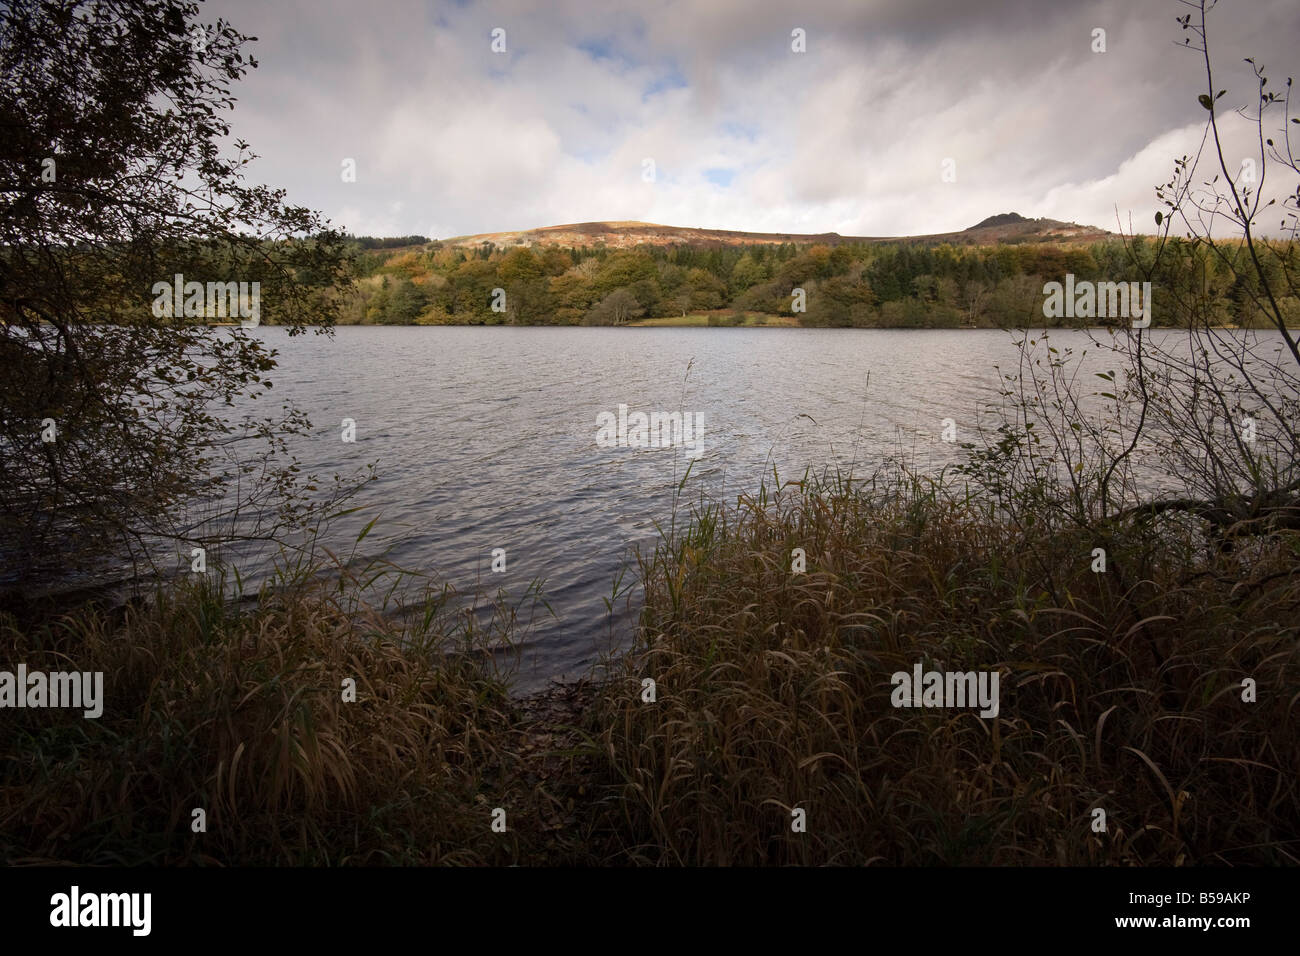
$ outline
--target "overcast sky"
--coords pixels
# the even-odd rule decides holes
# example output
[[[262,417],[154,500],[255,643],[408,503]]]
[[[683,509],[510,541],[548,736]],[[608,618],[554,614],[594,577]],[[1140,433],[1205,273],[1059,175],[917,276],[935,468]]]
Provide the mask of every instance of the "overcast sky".
[[[1185,36],[1174,19],[1188,10],[1174,0],[786,0],[562,0],[468,3],[409,0],[213,0],[200,7],[201,20],[223,18],[259,40],[250,47],[261,65],[237,86],[233,128],[260,156],[252,173],[357,234],[451,236],[593,220],[640,220],[680,226],[886,236],[953,231],[1008,210],[1116,229],[1116,209],[1140,231],[1153,231],[1154,186],[1169,179],[1174,158],[1194,149],[1203,131],[1204,67],[1199,55],[1175,47]],[[1262,60],[1278,87],[1300,70],[1300,4],[1293,0],[1221,0],[1210,21],[1217,87],[1229,89],[1221,104],[1252,102],[1255,84],[1243,57]],[[1237,120],[1230,151],[1248,156],[1245,124]],[[1105,29],[1106,53],[1092,52],[1094,28]],[[806,53],[792,51],[794,29],[806,31]],[[356,182],[342,182],[343,161],[355,159]],[[506,53],[493,52],[493,30],[503,29]],[[954,160],[955,182],[943,181],[944,160]],[[646,160],[653,160],[654,182],[645,181]]]

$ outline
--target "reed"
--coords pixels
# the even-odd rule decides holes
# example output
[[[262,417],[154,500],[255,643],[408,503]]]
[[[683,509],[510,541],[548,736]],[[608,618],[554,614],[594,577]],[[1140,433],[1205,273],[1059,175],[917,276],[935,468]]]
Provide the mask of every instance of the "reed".
[[[0,856],[6,863],[165,864],[481,864],[513,861],[517,848],[510,836],[490,833],[484,793],[510,806],[518,745],[513,701],[491,665],[493,648],[510,635],[451,611],[447,592],[431,593],[401,617],[358,606],[359,575],[340,565],[331,578],[299,566],[285,566],[277,582],[248,601],[232,601],[221,578],[182,580],[115,614],[89,606],[30,628],[0,619],[0,643],[6,658],[25,661],[31,669],[104,671],[106,701],[102,718],[86,721],[78,711],[6,710],[4,770],[0,774]],[[192,811],[205,810],[207,832],[192,832]],[[355,702],[344,702],[343,684],[355,680]]]
[[[1300,736],[1297,732],[1300,535],[1289,530],[1224,551],[1204,548],[1195,529],[1164,521],[1070,529],[1006,520],[949,475],[924,477],[899,469],[860,482],[840,475],[766,484],[733,504],[701,502],[662,526],[657,545],[638,554],[645,606],[633,648],[607,663],[609,677],[517,699],[495,663],[519,626],[518,610],[499,595],[485,625],[442,588],[395,609],[374,564],[342,560],[286,565],[273,585],[235,603],[220,579],[181,581],[115,614],[87,606],[31,626],[0,618],[0,648],[32,669],[105,672],[105,713],[96,721],[69,711],[5,710],[0,784],[0,859],[5,863],[155,864],[1146,865],[1294,865],[1300,857]],[[999,673],[1000,712],[893,707],[891,674],[924,668]],[[1093,573],[1090,552],[1104,535],[1109,570]],[[493,808],[507,810],[507,832],[491,832]],[[207,833],[191,831],[193,809],[207,811]],[[342,701],[344,679],[356,680],[356,703]],[[1242,701],[1242,679],[1255,680],[1257,700]],[[806,571],[792,571],[793,548],[805,549]],[[806,833],[792,830],[793,810],[806,811]],[[656,701],[642,700],[644,678],[655,680]],[[1106,811],[1106,831],[1094,830],[1096,809]]]
[[[956,482],[899,472],[857,486],[840,476],[767,487],[729,509],[706,507],[640,560],[647,601],[638,645],[592,711],[588,725],[603,758],[604,786],[618,797],[603,804],[612,854],[626,862],[659,864],[1152,865],[1295,864],[1300,856],[1297,713],[1300,537],[1287,533],[1256,543],[1250,554],[1202,556],[1188,529],[1108,527],[1109,572],[1093,573],[1090,556],[1101,528],[1037,535],[1000,520]],[[975,711],[892,707],[890,675],[916,665],[999,672],[1002,690],[999,716],[982,720]],[[656,681],[657,702],[643,703],[639,692],[646,677]],[[807,573],[791,572],[795,547],[807,551]],[[1246,676],[1257,682],[1257,701],[1241,700]],[[795,808],[806,811],[806,833],[791,830]],[[1093,832],[1097,808],[1106,811],[1106,832]]]

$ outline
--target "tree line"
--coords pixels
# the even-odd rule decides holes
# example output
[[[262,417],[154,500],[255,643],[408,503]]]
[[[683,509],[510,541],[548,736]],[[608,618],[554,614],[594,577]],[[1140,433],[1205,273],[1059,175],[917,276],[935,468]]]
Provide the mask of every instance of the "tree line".
[[[357,240],[353,250],[357,284],[341,305],[340,322],[353,324],[622,325],[634,320],[730,310],[797,317],[801,325],[817,327],[982,327],[1105,324],[1101,319],[1045,318],[1043,285],[1072,273],[1077,279],[1098,282],[1152,281],[1155,325],[1176,324],[1173,302],[1192,291],[1203,297],[1214,324],[1253,327],[1263,324],[1243,249],[1230,246],[1213,254],[1203,245],[1174,239],[1161,257],[1154,255],[1154,245],[1139,237],[1127,246],[1118,239],[1085,244],[925,245],[905,242],[837,245],[638,246],[625,249],[598,247],[453,247],[434,242],[392,250],[374,246],[375,240]],[[1291,294],[1281,303],[1293,322],[1300,324],[1300,299]]]

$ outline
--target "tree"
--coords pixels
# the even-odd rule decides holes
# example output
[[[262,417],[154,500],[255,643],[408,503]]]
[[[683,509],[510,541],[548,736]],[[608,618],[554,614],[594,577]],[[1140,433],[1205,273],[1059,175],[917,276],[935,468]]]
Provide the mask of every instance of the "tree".
[[[221,318],[286,324],[295,335],[310,321],[328,328],[350,283],[345,238],[308,209],[286,205],[283,191],[244,182],[252,155],[241,139],[225,152],[232,84],[257,64],[241,50],[248,39],[225,22],[199,23],[196,4],[169,0],[14,0],[0,11],[0,323],[0,556],[31,579],[91,563],[105,552],[139,554],[158,537],[206,544],[213,525],[200,526],[182,513],[200,492],[232,491],[217,515],[232,519],[240,507],[257,519],[240,534],[267,534],[304,521],[318,506],[308,498],[310,484],[284,456],[284,438],[308,424],[290,405],[275,416],[235,418],[225,410],[270,389],[275,356],[254,333],[207,327],[216,297]],[[168,285],[182,275],[183,315],[155,287]],[[226,295],[230,282],[245,283],[246,296]]]
[[[991,297],[991,289],[985,282],[975,279],[965,281],[960,300],[967,324],[973,326],[977,325],[986,313]]]
[[[999,322],[1018,327],[1032,326],[1038,322],[1046,321],[1042,314],[1042,289],[1044,282],[1040,276],[1016,274],[1007,277],[1000,281],[994,291],[990,309]]]
[[[854,324],[855,317],[860,323],[870,310],[875,301],[869,284],[864,281],[856,280],[850,276],[836,276],[810,288],[808,296],[808,309],[804,324],[816,326],[835,327],[848,327]]]
[[[409,325],[413,324],[429,303],[429,297],[423,288],[417,285],[409,278],[403,277],[392,290],[383,321],[387,324]]]
[[[608,295],[594,308],[589,312],[584,324],[595,325],[623,325],[631,319],[643,314],[644,310],[632,292],[627,289],[616,289]]]
[[[551,309],[548,278],[544,274],[543,263],[528,246],[512,250],[503,257],[497,267],[497,274],[506,293],[507,311],[511,324],[531,324],[549,316]]]
[[[380,277],[379,286],[369,298],[366,304],[364,317],[367,324],[386,324],[392,293],[392,284],[390,279],[387,275]]]
[[[595,296],[591,281],[584,276],[579,268],[575,267],[551,279],[549,285],[549,294],[555,307],[555,318],[558,324],[577,324],[591,307]]]
[[[619,288],[626,288],[643,279],[653,279],[657,273],[655,262],[645,250],[621,250],[610,255],[600,267],[595,279],[595,288],[598,294],[604,296]]]
[[[750,253],[746,252],[737,261],[731,272],[731,291],[733,296],[745,291],[766,279],[766,273],[762,265],[757,262]]]
[[[1134,236],[1130,255],[1136,265],[1151,274],[1169,258],[1173,269],[1184,270],[1182,243],[1171,243],[1169,234],[1176,220],[1186,232],[1193,251],[1202,251],[1231,278],[1234,292],[1254,307],[1256,317],[1277,337],[1219,329],[1214,323],[1214,305],[1203,285],[1170,287],[1169,301],[1190,320],[1191,348],[1184,352],[1138,342],[1132,350],[1147,413],[1143,420],[1147,433],[1170,443],[1169,463],[1184,493],[1146,506],[1145,514],[1174,511],[1197,515],[1220,534],[1255,533],[1280,526],[1300,528],[1300,346],[1289,326],[1286,296],[1300,290],[1300,260],[1295,241],[1300,230],[1300,164],[1292,130],[1300,119],[1291,115],[1288,77],[1284,93],[1271,92],[1264,67],[1248,57],[1257,82],[1253,107],[1239,107],[1256,125],[1255,177],[1228,163],[1218,125],[1218,103],[1228,90],[1216,89],[1206,17],[1215,0],[1183,0],[1194,11],[1179,19],[1187,49],[1200,56],[1206,85],[1196,100],[1207,112],[1206,135],[1196,155],[1176,160],[1172,178],[1155,190],[1166,210],[1155,214],[1160,234],[1148,259]],[[1280,176],[1285,186],[1267,200],[1260,187]],[[1276,214],[1281,238],[1270,240],[1261,233]],[[1215,233],[1225,223],[1236,233],[1232,240]]]
[[[497,269],[493,263],[475,258],[471,258],[460,264],[449,278],[449,292],[451,307],[458,320],[470,324],[483,324],[492,318],[493,289],[498,287]]]
[[[722,307],[726,296],[726,284],[707,270],[699,268],[692,268],[687,273],[686,286],[689,290],[689,307],[698,310],[710,310]]]
[[[691,308],[692,296],[692,292],[689,286],[683,285],[670,297],[670,301],[674,307],[675,310],[679,310],[681,317],[685,318]]]
[[[1300,351],[1288,325],[1284,291],[1300,285],[1300,262],[1295,241],[1300,222],[1300,168],[1291,142],[1293,118],[1285,98],[1268,91],[1265,71],[1251,60],[1258,84],[1252,120],[1258,129],[1257,182],[1284,178],[1279,196],[1267,200],[1225,160],[1215,109],[1225,91],[1215,89],[1206,25],[1211,0],[1183,0],[1194,12],[1178,20],[1189,36],[1185,47],[1201,55],[1206,84],[1197,101],[1209,113],[1200,151],[1175,160],[1173,177],[1155,190],[1165,209],[1156,214],[1157,237],[1126,236],[1129,273],[1152,284],[1157,306],[1187,328],[1186,335],[1152,337],[1141,324],[1127,323],[1089,345],[1115,363],[1094,373],[1101,383],[1085,394],[1072,350],[1049,345],[1046,333],[1023,337],[1019,373],[1007,377],[1007,403],[997,442],[976,450],[970,470],[1013,518],[1038,516],[1033,533],[1044,536],[1060,529],[1086,529],[1102,547],[1155,526],[1163,543],[1200,528],[1217,551],[1232,548],[1233,539],[1300,528]],[[1271,326],[1270,335],[1218,326],[1219,305],[1195,264],[1204,254]],[[1261,236],[1260,218],[1279,214],[1281,240]],[[1186,241],[1169,237],[1175,221],[1186,234]],[[1157,281],[1162,276],[1193,276],[1197,281]],[[1034,260],[1042,266],[1053,259],[1043,248]],[[1266,125],[1281,106],[1276,128]],[[1104,255],[1098,268],[1116,266]],[[1221,233],[1230,222],[1237,235]]]

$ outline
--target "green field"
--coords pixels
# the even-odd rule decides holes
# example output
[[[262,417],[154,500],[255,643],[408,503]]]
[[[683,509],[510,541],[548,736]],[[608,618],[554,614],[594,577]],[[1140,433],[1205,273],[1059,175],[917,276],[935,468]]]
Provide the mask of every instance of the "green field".
[[[683,316],[673,316],[636,320],[626,324],[630,327],[705,327],[710,326],[755,327],[799,327],[800,323],[797,318],[752,311],[736,312],[732,310],[717,310],[713,311],[689,313]],[[734,316],[744,316],[740,322],[734,321]]]

